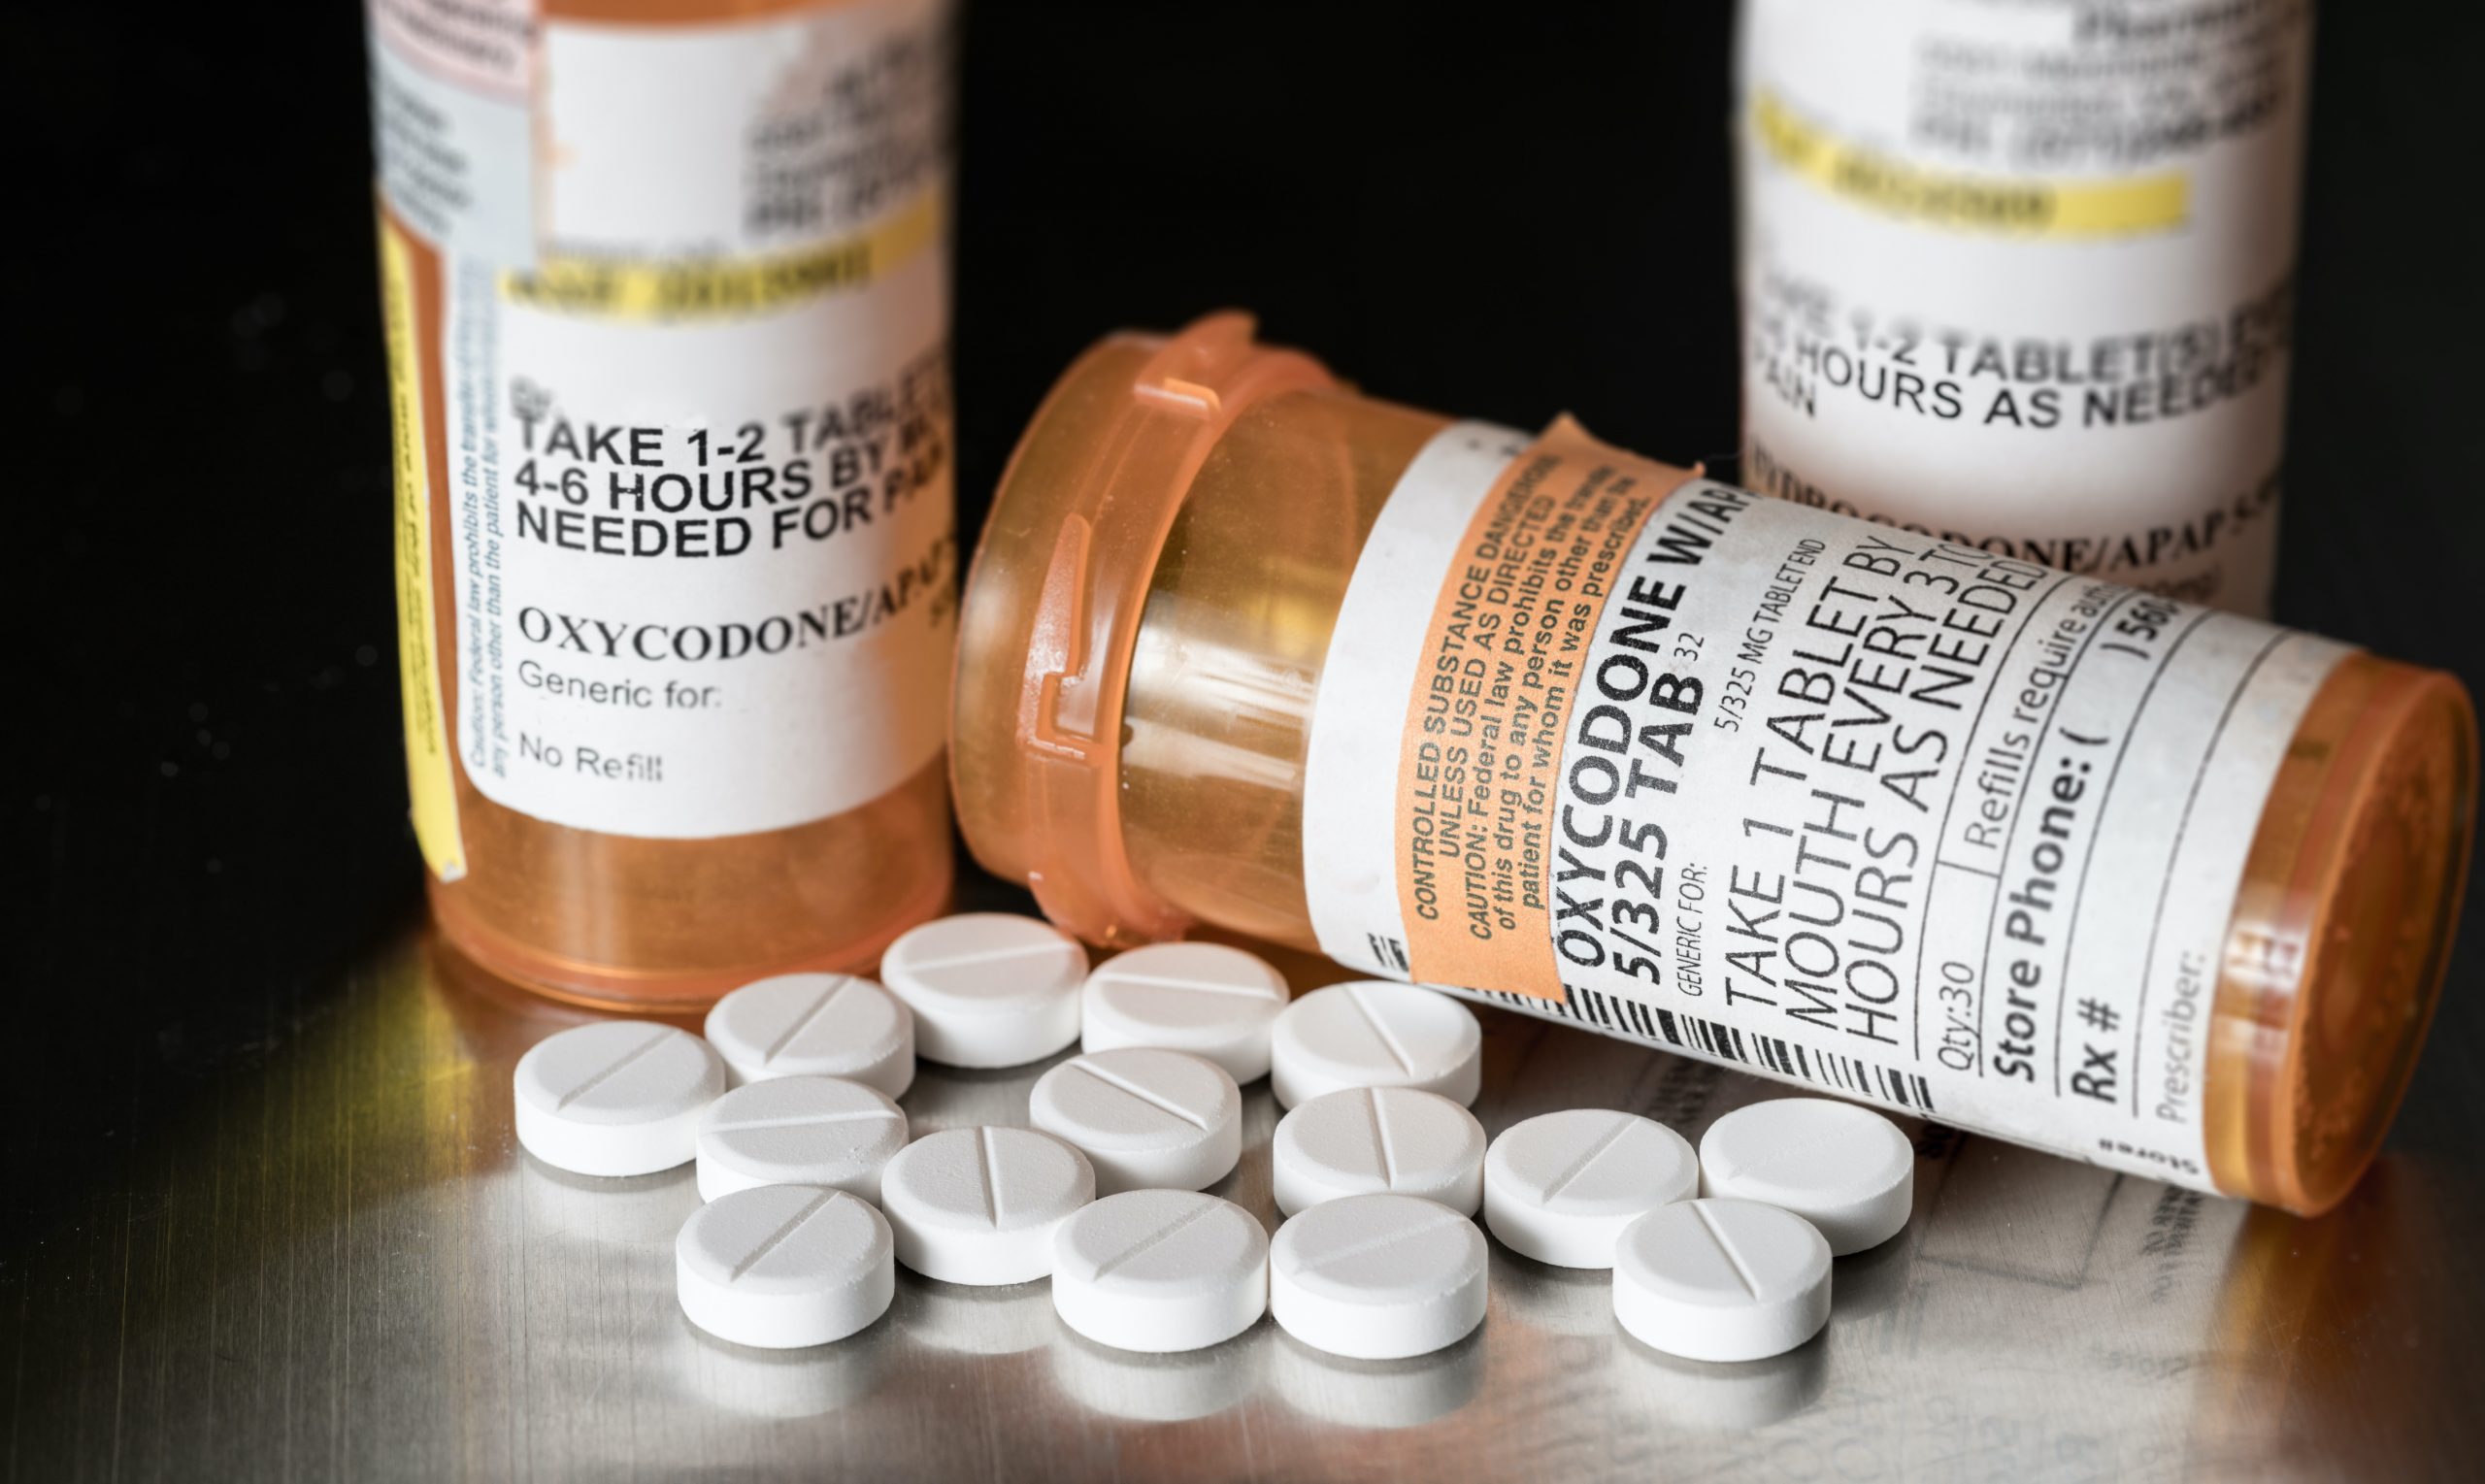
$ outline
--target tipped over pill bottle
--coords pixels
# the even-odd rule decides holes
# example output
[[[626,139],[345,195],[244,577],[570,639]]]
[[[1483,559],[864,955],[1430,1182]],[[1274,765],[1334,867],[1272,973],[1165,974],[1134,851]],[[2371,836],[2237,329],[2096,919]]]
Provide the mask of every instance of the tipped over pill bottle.
[[[2473,709],[2457,679],[2202,606],[1727,486],[1597,444],[1565,418],[1539,437],[1371,400],[1227,314],[1170,338],[1120,334],[1092,348],[1057,384],[1016,449],[968,578],[951,757],[962,828],[986,867],[1028,883],[1056,921],[1100,943],[1170,938],[1201,923],[1322,951],[1358,973],[1437,984],[1544,1016],[2138,1173],[2309,1212],[2334,1204],[2374,1154],[2407,1080],[2439,989],[2469,848],[2477,773]]]
[[[858,968],[943,900],[948,879],[942,701],[954,630],[956,564],[946,352],[952,22],[944,0],[369,0],[383,310],[393,388],[397,583],[412,812],[439,924],[485,968],[560,998],[622,1006],[695,1006],[748,979],[792,968]]]
[[[2266,614],[2273,577],[2309,71],[2310,0],[2142,5],[1971,0],[1742,0],[1736,56],[1747,484],[1756,489],[2002,554],[2246,613]]]

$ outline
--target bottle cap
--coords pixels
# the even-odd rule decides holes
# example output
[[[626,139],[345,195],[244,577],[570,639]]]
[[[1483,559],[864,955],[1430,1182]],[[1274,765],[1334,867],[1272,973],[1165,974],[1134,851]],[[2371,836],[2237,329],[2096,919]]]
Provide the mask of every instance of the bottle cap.
[[[1290,392],[1334,388],[1336,379],[1310,356],[1256,344],[1249,315],[1225,312],[1203,318],[1171,338],[1123,333],[1088,350],[1050,392],[1006,470],[967,584],[951,718],[951,769],[961,829],[977,859],[995,874],[1027,881],[1047,917],[1090,941],[1119,945],[1178,936],[1188,920],[1134,874],[1123,843],[1118,787],[1129,656],[1161,551],[1198,472],[1224,432],[1254,403]]]

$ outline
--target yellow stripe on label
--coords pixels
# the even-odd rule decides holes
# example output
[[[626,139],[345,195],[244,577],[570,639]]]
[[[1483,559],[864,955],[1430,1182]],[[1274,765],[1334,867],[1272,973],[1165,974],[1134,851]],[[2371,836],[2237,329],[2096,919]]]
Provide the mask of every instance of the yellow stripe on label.
[[[431,871],[443,881],[454,881],[466,874],[438,660],[429,492],[418,335],[406,245],[397,230],[382,218],[380,227],[383,316],[394,426],[394,520],[401,685],[413,823],[420,850]]]
[[[646,262],[578,257],[549,257],[533,271],[505,273],[500,283],[505,299],[548,311],[628,320],[672,320],[724,317],[766,312],[829,293],[854,290],[888,275],[933,244],[943,227],[942,191],[931,188],[874,227],[851,237],[789,254],[757,258]]]
[[[2040,238],[2092,238],[2143,235],[2180,227],[2188,215],[2190,179],[2180,171],[2096,181],[2055,181],[1979,176],[1920,168],[1883,153],[1848,144],[1798,117],[1773,96],[1763,92],[1754,99],[1752,123],[1760,142],[1777,164],[1823,191],[1888,215],[1954,231]]]

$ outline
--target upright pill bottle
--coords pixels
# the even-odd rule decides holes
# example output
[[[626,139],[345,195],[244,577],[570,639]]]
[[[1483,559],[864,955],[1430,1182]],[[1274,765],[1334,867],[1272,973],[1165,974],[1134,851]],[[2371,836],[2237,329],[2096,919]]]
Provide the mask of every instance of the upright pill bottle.
[[[2423,1041],[2453,934],[2475,808],[2475,718],[2458,680],[2254,620],[1981,548],[1745,492],[1595,444],[1566,419],[1540,437],[1400,408],[1343,389],[1306,355],[1254,344],[1247,319],[1222,315],[1171,338],[1115,335],[1069,369],[1021,440],[969,574],[951,725],[959,820],[984,865],[1029,884],[1056,921],[1101,943],[1170,938],[1202,923],[1322,951],[1356,973],[1431,982],[1523,1010],[2132,1171],[2309,1212],[2335,1204],[2376,1151]]]
[[[944,897],[948,875],[941,711],[954,627],[956,558],[945,350],[953,22],[945,0],[370,0],[382,294],[394,398],[401,667],[414,819],[439,924],[459,948],[496,973],[565,999],[633,1007],[695,1006],[752,976],[798,966],[860,966]]]
[[[2266,613],[2272,582],[2308,79],[2309,0],[2094,4],[2079,0],[1742,0],[1736,58],[1746,482],[1755,489],[2021,559],[2251,614]]]

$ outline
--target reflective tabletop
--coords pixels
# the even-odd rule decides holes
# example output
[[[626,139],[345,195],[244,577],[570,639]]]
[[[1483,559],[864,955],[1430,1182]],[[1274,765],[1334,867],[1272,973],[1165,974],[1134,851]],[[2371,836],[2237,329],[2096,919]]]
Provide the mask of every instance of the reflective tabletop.
[[[2457,1476],[2485,1440],[2473,1233],[2485,1211],[2473,1160],[2478,1042],[2460,983],[2393,1150],[2339,1213],[2312,1223],[1917,1124],[1917,1209],[1900,1238],[1836,1264],[1833,1321],[1815,1340],[1774,1361],[1728,1367],[1673,1361],[1618,1332],[1607,1273],[1555,1270],[1494,1247],[1489,1316],[1464,1342],[1408,1363],[1356,1363],[1310,1350],[1268,1322],[1199,1354],[1147,1358],[1088,1343],[1056,1321],[1045,1283],[975,1290],[902,1274],[890,1313],[856,1338],[810,1351],[771,1354],[714,1340],[689,1326],[674,1301],[673,1238],[698,1200],[689,1169],[625,1181],[571,1177],[524,1156],[511,1135],[511,1068],[533,1040],[585,1017],[482,979],[421,930],[365,956],[323,1000],[298,1005],[233,1042],[181,1116],[138,1131],[124,1187],[101,1190],[10,1262],[0,1478],[848,1477],[879,1479],[1679,1478],[1758,1473],[1806,1479]],[[1485,1129],[1564,1105],[1632,1108],[1697,1138],[1715,1115],[1776,1090],[1706,1065],[1485,1008]],[[1051,1062],[992,1073],[923,1066],[904,1104],[916,1131],[1026,1119],[1029,1088]],[[1245,1089],[1246,1153],[1217,1188],[1275,1227],[1267,1139],[1278,1113],[1264,1080]],[[1340,976],[1309,960],[1283,961],[1299,989]]]

